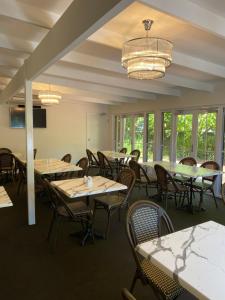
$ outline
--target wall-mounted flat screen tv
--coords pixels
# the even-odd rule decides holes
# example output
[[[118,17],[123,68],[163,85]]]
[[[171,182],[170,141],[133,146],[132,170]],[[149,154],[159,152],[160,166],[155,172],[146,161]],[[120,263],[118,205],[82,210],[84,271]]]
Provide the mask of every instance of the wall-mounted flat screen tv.
[[[10,108],[10,126],[13,128],[25,128],[25,108],[23,107],[12,107],[14,108]],[[39,107],[33,107],[33,127],[36,128],[46,128],[46,109],[43,109]]]

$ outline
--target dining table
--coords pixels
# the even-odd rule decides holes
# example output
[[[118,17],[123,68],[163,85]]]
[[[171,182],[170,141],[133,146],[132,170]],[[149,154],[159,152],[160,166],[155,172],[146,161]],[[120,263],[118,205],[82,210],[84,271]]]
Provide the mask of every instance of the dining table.
[[[215,170],[196,166],[192,166],[181,164],[175,162],[159,161],[153,161],[149,162],[143,162],[142,165],[145,169],[148,175],[152,176],[156,176],[155,172],[154,167],[157,164],[165,168],[169,173],[173,174],[177,174],[185,177],[189,179],[190,193],[190,199],[189,203],[188,208],[192,213],[193,211],[193,192],[192,194],[193,189],[193,185],[194,181],[198,178],[202,178],[215,176],[224,174],[223,173],[223,172],[219,170]]]
[[[80,167],[75,165],[76,164],[68,163],[57,159],[51,158],[47,158],[49,159],[38,159],[34,160],[34,167],[35,171],[39,173],[41,175],[48,175],[60,173],[73,172],[83,170]],[[23,160],[24,164],[25,163],[27,162]]]
[[[8,207],[13,206],[13,204],[9,196],[4,187],[5,186],[0,186],[0,208]]]
[[[54,181],[52,181],[51,184],[62,193],[69,198],[72,199],[79,197],[88,197],[94,195],[114,192],[123,190],[127,190],[127,186],[113,180],[100,176],[93,176],[92,179],[92,184],[91,186],[87,186],[85,182],[84,178],[76,178]]]
[[[208,221],[164,236],[147,241],[136,246],[136,251],[142,256],[179,283],[183,288],[187,290],[199,299],[204,300],[202,299],[218,300],[225,299],[225,226],[213,221]]]
[[[55,181],[51,181],[51,185],[59,191],[69,200],[75,200],[75,202],[78,197],[80,199],[81,197],[86,198],[87,205],[89,205],[89,197],[94,195],[103,194],[122,191],[127,189],[127,186],[113,180],[100,176],[92,176],[91,179],[92,184],[88,185],[85,178],[75,178]],[[98,238],[104,238],[104,235],[94,230],[94,236]],[[81,233],[79,232],[71,235],[76,236],[80,237]]]

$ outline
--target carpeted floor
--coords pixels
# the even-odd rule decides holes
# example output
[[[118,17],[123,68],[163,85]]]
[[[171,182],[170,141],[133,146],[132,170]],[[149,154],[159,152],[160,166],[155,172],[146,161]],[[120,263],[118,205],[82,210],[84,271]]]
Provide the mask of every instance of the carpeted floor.
[[[78,240],[68,235],[75,230],[75,224],[65,224],[60,236],[56,253],[52,254],[46,239],[49,224],[51,217],[51,212],[48,205],[42,201],[36,201],[37,215],[37,226],[27,226],[27,212],[25,195],[18,198],[15,194],[15,185],[8,184],[7,189],[14,203],[13,207],[0,209],[0,289],[1,299],[34,300],[82,299],[86,300],[91,299],[102,300],[100,299],[114,300],[121,299],[120,292],[123,287],[129,287],[135,270],[135,266],[125,233],[124,220],[120,222],[115,214],[108,240],[96,240],[94,244],[88,243],[85,247],[81,247]],[[176,230],[210,220],[225,224],[225,207],[220,200],[219,209],[216,209],[213,200],[209,197],[205,203],[207,211],[192,215],[185,212],[176,210],[171,202],[168,212]],[[155,299],[150,288],[138,283],[135,289],[135,297],[139,300]],[[96,227],[101,231],[104,227],[104,214],[100,213],[96,216],[97,220]],[[144,191],[135,190],[132,196],[132,201],[146,198]],[[191,299],[186,294],[180,299]]]

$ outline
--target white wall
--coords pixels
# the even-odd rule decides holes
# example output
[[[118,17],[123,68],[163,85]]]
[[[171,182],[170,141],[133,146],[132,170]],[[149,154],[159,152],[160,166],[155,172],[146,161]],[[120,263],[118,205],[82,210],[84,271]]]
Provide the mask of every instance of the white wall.
[[[77,101],[66,102],[62,102],[58,105],[47,107],[47,129],[34,129],[34,147],[38,149],[37,158],[61,158],[66,153],[71,153],[73,161],[77,161],[81,157],[86,155],[87,125],[87,114],[104,114],[108,112],[108,108],[106,105],[81,102]],[[8,147],[14,152],[25,154],[25,129],[20,129],[10,128],[9,109],[8,105],[0,105],[0,147]],[[105,130],[108,138],[109,129],[108,128],[108,118],[106,118]],[[110,137],[107,139],[104,137],[105,148],[108,148],[108,141]]]

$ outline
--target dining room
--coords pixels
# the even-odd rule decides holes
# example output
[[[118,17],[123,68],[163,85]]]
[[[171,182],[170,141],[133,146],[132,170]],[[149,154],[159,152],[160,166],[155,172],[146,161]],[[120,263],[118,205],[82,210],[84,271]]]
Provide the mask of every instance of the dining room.
[[[0,25],[0,235],[1,273],[0,278],[1,296],[5,299],[101,299],[223,299],[225,292],[224,286],[225,186],[224,174],[225,120],[224,80],[225,76],[224,52],[225,46],[225,5],[220,1],[189,0],[164,2],[160,0],[75,0],[1,0]]]

